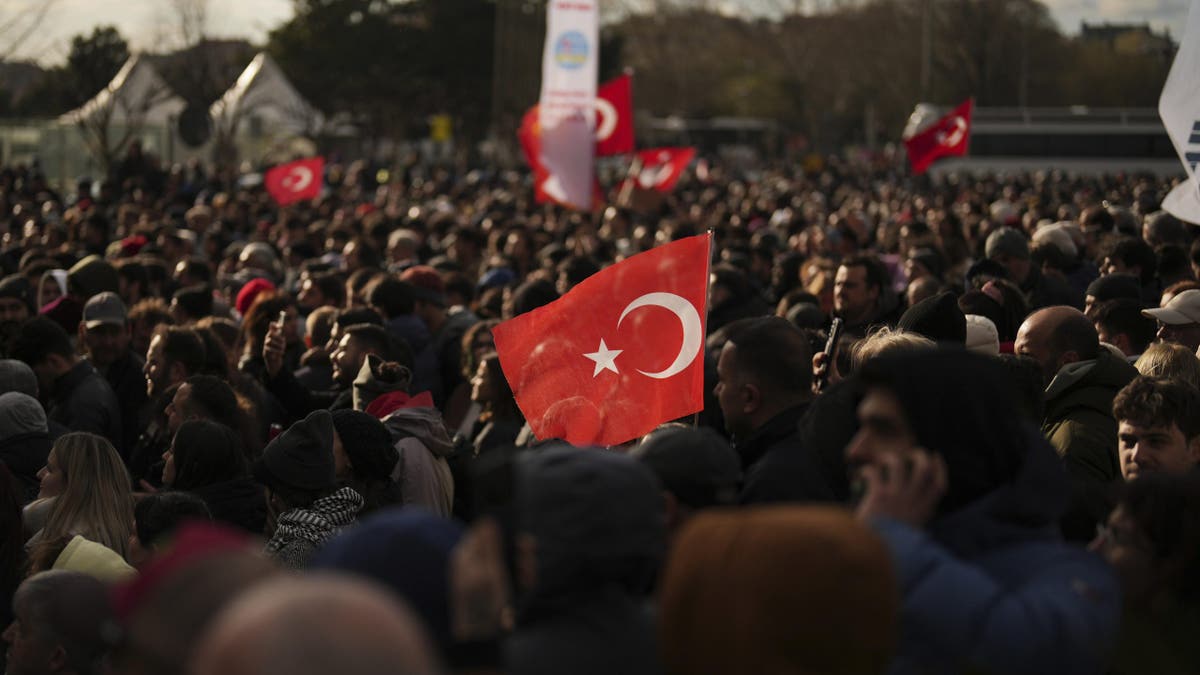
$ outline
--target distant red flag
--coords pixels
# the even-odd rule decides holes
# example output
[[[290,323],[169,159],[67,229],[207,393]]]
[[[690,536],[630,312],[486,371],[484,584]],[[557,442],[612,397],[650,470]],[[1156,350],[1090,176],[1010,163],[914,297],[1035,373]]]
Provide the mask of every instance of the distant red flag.
[[[500,324],[492,331],[503,371],[535,436],[541,439],[560,438],[576,445],[615,445],[646,434],[659,424],[697,412],[704,407],[703,354],[710,236],[702,235],[681,240],[644,252],[594,274],[555,302]]]
[[[685,170],[696,155],[696,148],[656,148],[637,152],[637,158],[641,160],[642,167],[637,177],[636,187],[646,190],[653,190],[664,193],[672,191]]]
[[[267,191],[280,206],[285,206],[295,202],[307,199],[314,199],[319,196],[323,185],[323,176],[325,161],[323,157],[315,157],[295,161],[273,167],[267,171],[264,180]]]
[[[525,113],[518,131],[518,138],[527,163],[530,167],[534,180],[536,203],[554,203],[569,206],[554,175],[545,167],[540,158],[541,146],[538,107],[535,105]],[[593,208],[598,208],[604,203],[604,194],[598,180],[594,180]]]
[[[925,172],[932,163],[939,158],[953,156],[964,156],[968,153],[973,100],[968,99],[928,128],[914,135],[904,141],[912,170],[914,175],[919,175]]]
[[[632,99],[632,78],[628,73],[600,85],[597,91],[595,131],[596,137],[596,156],[608,156],[632,153],[635,147]]]

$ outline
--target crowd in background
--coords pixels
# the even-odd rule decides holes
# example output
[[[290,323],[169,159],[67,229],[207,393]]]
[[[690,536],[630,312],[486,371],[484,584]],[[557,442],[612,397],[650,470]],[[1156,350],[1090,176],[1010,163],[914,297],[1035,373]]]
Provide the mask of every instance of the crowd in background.
[[[1083,177],[1052,173],[914,178],[885,167],[832,159],[816,174],[780,165],[745,174],[702,159],[671,195],[622,195],[594,214],[535,204],[527,175],[505,171],[408,168],[389,174],[363,163],[330,163],[320,199],[279,208],[252,176],[179,165],[166,170],[134,151],[108,177],[55,190],[34,166],[0,168],[0,599],[8,673],[732,673],[799,672],[1190,673],[1200,668],[1200,428],[1200,243],[1195,227],[1159,210],[1171,182],[1151,176]],[[657,245],[712,231],[703,411],[619,447],[582,449],[533,435],[502,371],[491,332],[500,322],[552,302],[597,271]],[[827,340],[835,316],[845,330]]]

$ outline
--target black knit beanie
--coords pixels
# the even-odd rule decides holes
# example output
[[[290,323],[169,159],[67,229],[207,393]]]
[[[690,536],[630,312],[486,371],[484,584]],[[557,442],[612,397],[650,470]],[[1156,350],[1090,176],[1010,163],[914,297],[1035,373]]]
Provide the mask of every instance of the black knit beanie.
[[[391,435],[383,423],[371,415],[357,410],[345,409],[332,412],[333,424],[349,459],[355,475],[360,478],[382,480],[389,479],[398,459],[398,453],[393,444]]]
[[[264,484],[270,486],[280,485],[300,490],[321,491],[332,489],[336,485],[333,452],[333,424],[329,410],[317,410],[295,423],[267,445],[253,467],[255,477]]]
[[[938,342],[953,343],[964,346],[966,339],[966,319],[953,294],[945,292],[938,295],[921,301],[909,308],[901,317],[897,325],[902,330],[919,334]]]

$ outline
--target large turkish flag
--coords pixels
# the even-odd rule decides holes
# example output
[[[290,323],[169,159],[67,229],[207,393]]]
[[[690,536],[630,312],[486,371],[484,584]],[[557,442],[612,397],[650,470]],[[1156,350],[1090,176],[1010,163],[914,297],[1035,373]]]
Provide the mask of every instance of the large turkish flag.
[[[492,331],[501,365],[518,403],[537,439],[561,438],[575,445],[614,445],[642,436],[661,424],[703,409],[703,357],[710,236],[701,234],[659,247],[610,266],[579,284],[559,300],[500,324]]]
[[[966,155],[968,151],[973,100],[968,99],[932,125],[904,141],[913,174],[918,175],[924,173],[933,162],[941,157]]]
[[[281,207],[295,202],[318,197],[323,185],[323,174],[325,162],[324,157],[313,157],[275,166],[267,171],[264,180],[265,186],[268,192]]]

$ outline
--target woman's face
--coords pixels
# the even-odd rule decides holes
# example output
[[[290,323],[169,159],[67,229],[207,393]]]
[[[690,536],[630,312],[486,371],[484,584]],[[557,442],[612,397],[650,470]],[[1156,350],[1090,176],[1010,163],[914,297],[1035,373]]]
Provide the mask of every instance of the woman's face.
[[[61,496],[65,488],[65,478],[55,454],[53,450],[48,454],[46,465],[37,473],[40,481],[39,499]]]
[[[162,456],[164,463],[162,474],[162,481],[163,485],[168,487],[173,485],[176,479],[176,468],[174,458],[174,448],[172,444]]]
[[[62,291],[57,281],[51,278],[47,278],[42,280],[39,291],[38,304],[39,308],[44,307],[58,299],[62,296]]]

